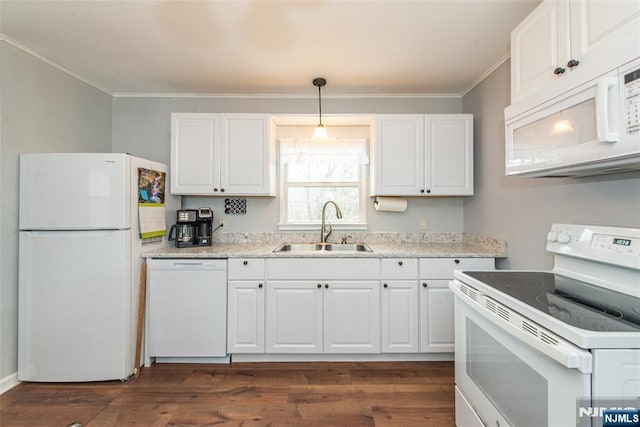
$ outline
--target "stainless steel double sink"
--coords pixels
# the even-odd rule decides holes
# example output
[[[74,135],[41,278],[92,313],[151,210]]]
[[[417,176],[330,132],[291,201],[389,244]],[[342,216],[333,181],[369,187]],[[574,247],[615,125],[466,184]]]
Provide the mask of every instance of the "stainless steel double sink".
[[[347,243],[343,244],[323,243],[283,243],[272,251],[275,252],[287,252],[291,253],[296,252],[317,252],[321,251],[344,252],[373,252],[365,243]]]

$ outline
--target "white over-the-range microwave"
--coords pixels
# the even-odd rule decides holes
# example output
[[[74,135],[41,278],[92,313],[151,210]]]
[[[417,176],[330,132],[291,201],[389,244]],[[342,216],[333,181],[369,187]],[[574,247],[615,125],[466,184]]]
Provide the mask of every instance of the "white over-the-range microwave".
[[[640,57],[630,62],[537,106],[521,112],[508,107],[505,111],[506,149],[506,174],[532,177],[549,176],[583,176],[640,169]]]

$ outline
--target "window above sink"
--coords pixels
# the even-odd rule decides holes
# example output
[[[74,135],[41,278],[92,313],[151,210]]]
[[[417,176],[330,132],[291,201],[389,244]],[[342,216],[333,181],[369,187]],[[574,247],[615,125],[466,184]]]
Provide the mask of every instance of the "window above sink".
[[[312,230],[320,226],[322,207],[327,200],[335,200],[342,209],[343,218],[339,220],[335,219],[334,213],[328,210],[328,222],[336,229],[366,229],[366,183],[368,159],[368,144],[365,138],[318,141],[296,138],[279,138],[281,195],[280,200],[280,219],[279,230]]]

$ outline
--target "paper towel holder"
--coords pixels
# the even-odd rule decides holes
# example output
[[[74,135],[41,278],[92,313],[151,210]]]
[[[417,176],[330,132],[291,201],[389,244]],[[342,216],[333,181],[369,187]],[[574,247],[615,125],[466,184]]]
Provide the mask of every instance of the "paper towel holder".
[[[393,197],[374,196],[374,209],[377,210],[391,212],[405,212],[407,208],[407,202],[406,198]],[[389,208],[389,200],[395,200],[394,199],[402,202],[402,207]],[[379,200],[379,197],[381,197],[382,200]],[[381,204],[383,206],[378,206]]]

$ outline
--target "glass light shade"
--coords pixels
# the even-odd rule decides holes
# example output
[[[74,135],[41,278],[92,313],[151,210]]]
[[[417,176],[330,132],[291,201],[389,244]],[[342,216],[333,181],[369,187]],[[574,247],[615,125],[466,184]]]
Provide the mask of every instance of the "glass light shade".
[[[328,139],[328,135],[325,127],[321,124],[319,124],[316,128],[314,132],[313,139]]]
[[[551,134],[554,135],[564,134],[569,133],[575,131],[575,130],[570,120],[563,119],[555,122],[554,122]]]

